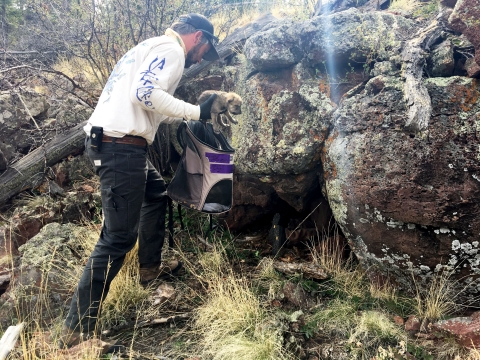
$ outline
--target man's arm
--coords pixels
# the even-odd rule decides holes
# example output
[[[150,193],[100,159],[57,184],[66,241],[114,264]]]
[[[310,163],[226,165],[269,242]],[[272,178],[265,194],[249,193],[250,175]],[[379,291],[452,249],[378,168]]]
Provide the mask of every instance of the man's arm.
[[[167,92],[172,83],[179,74],[179,65],[178,52],[173,49],[169,51],[154,53],[148,56],[142,64],[134,77],[130,91],[130,97],[132,102],[137,105],[148,111],[153,111],[170,118],[178,118],[198,120],[200,117],[200,107],[175,98]]]

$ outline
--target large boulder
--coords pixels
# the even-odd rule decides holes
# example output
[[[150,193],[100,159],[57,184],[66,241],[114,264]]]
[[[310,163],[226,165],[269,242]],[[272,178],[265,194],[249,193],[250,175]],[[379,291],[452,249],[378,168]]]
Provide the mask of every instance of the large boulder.
[[[298,24],[290,20],[272,22],[268,25],[259,33],[254,35],[247,40],[244,53],[256,69],[262,71],[270,71],[291,66],[299,62],[304,56],[299,40],[301,35],[298,31]]]
[[[328,132],[330,115],[335,106],[320,86],[315,73],[311,73],[301,64],[273,73],[258,73],[247,79],[242,91],[243,97],[242,115],[237,117],[240,123],[232,128],[232,142],[236,150],[236,169],[237,179],[246,179],[245,183],[235,185],[234,198],[235,207],[230,214],[229,224],[234,228],[245,224],[244,214],[256,214],[260,203],[263,208],[260,212],[264,214],[271,213],[276,206],[276,199],[280,199],[298,212],[305,209],[312,188],[318,188],[320,183],[318,178],[320,150]],[[265,194],[270,200],[265,202],[260,194]]]
[[[454,57],[454,51],[452,41],[448,40],[439,44],[432,52],[429,58],[428,62],[430,66],[430,75],[433,77],[445,77],[452,76],[454,71],[455,62]]]
[[[432,101],[432,115],[427,129],[420,133],[413,133],[405,129],[404,124],[408,105],[405,101],[402,81],[398,78],[380,75],[373,78],[361,89],[348,95],[334,115],[334,129],[327,140],[324,159],[325,191],[335,217],[361,263],[375,274],[391,275],[400,287],[411,288],[412,273],[419,275],[417,280],[427,283],[435,273],[443,270],[454,271],[459,289],[467,285],[469,292],[479,292],[480,254],[478,254],[480,227],[480,167],[479,140],[480,86],[476,80],[462,77],[434,78],[423,80]]]
[[[242,122],[233,129],[233,145],[238,148],[236,154],[237,172],[244,174],[267,175],[300,174],[312,169],[318,164],[319,157],[318,151],[326,136],[329,125],[329,116],[335,105],[330,100],[326,94],[322,92],[318,84],[318,80],[313,77],[305,78],[301,82],[297,81],[298,75],[298,67],[272,73],[259,73],[247,80],[245,88]]]
[[[245,54],[257,70],[264,71],[271,71],[283,67],[287,67],[299,62],[305,57],[311,65],[341,66],[342,65],[369,62],[373,60],[379,61],[386,60],[393,56],[398,55],[402,42],[415,28],[414,22],[403,17],[381,12],[363,13],[353,8],[348,10],[333,14],[315,17],[302,23],[288,22],[275,23],[271,24],[261,32],[248,39],[245,45]]]
[[[451,15],[450,14],[449,21],[452,27],[457,31],[462,33],[475,47],[475,59],[477,64],[480,65],[480,5],[478,0],[458,0]]]

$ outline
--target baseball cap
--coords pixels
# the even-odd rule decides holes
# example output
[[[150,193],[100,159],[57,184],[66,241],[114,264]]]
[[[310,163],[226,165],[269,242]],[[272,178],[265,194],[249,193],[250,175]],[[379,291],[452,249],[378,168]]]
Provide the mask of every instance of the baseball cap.
[[[208,61],[214,61],[220,58],[215,47],[218,43],[219,39],[213,35],[214,29],[212,24],[205,16],[194,13],[187,14],[179,16],[178,22],[181,22],[189,24],[201,31],[208,40],[210,44],[210,49],[202,58]]]

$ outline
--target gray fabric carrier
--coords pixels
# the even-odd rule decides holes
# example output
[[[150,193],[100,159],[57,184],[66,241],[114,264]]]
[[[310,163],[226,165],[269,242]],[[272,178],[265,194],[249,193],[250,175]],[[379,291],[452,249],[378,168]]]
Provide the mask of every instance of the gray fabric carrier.
[[[228,211],[232,207],[233,194],[234,150],[229,144],[223,134],[214,132],[211,123],[204,124],[198,121],[184,121],[180,126],[177,132],[177,139],[184,150],[174,176],[168,186],[167,191],[168,196],[180,205],[206,213],[217,214]]]

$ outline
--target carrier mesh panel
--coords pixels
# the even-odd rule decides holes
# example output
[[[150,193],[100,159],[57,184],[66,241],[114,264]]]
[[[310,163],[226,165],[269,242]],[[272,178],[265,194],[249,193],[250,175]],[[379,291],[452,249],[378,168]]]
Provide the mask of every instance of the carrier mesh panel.
[[[167,190],[168,195],[175,201],[182,205],[207,213],[219,213],[227,211],[231,208],[232,204],[233,170],[234,150],[222,134],[215,134],[211,124],[204,125],[197,121],[191,121],[182,124],[177,135],[178,139],[184,150],[175,174]]]

